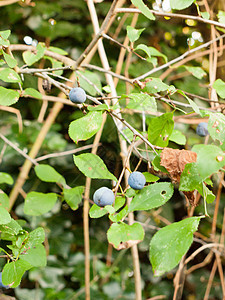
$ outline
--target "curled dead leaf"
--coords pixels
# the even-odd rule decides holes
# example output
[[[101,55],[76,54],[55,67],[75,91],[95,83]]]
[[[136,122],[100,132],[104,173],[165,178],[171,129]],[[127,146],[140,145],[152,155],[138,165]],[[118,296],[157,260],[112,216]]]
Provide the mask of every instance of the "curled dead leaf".
[[[169,173],[171,177],[175,182],[179,182],[180,180],[180,176],[184,169],[186,164],[189,163],[196,162],[197,160],[197,155],[195,152],[187,150],[183,150],[168,148],[164,148],[161,153],[161,166],[165,167],[166,169]]]

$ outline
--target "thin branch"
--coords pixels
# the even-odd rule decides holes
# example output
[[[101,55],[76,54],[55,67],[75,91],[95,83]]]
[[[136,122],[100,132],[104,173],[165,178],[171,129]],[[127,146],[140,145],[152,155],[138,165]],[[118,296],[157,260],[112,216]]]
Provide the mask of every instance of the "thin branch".
[[[36,161],[42,161],[50,158],[57,157],[65,156],[77,153],[78,152],[79,152],[89,149],[93,147],[93,144],[89,144],[91,145],[88,145],[81,147],[71,150],[55,153],[53,153],[36,158]]]
[[[150,10],[153,15],[165,17],[174,18],[189,19],[212,25],[225,29],[225,24],[220,23],[216,21],[205,19],[201,17],[197,16],[190,15],[180,14],[169,13],[161,11]],[[115,10],[116,13],[142,13],[139,9],[131,8],[120,8]]]
[[[225,34],[224,34],[219,37],[203,44],[199,46],[187,51],[178,57],[158,67],[153,69],[146,73],[133,79],[133,82],[135,82],[143,79],[150,75],[168,67],[173,64],[179,61],[184,59],[187,56],[193,53],[206,47],[207,47],[213,43],[222,39],[225,37]]]
[[[39,164],[35,161],[37,160],[35,160],[29,156],[23,151],[20,149],[14,144],[3,135],[0,132],[0,138],[11,147],[19,153],[24,157],[34,164],[34,165],[38,165]]]

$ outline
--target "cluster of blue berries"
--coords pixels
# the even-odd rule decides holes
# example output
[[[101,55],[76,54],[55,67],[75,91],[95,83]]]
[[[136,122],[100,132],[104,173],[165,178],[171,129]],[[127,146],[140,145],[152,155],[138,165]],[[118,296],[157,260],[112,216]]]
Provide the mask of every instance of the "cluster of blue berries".
[[[86,94],[85,92],[82,88],[78,87],[74,87],[76,88],[72,88],[69,93],[69,98],[72,102],[77,104],[80,103],[84,103],[86,100]]]
[[[95,191],[95,192],[93,196],[94,203],[101,207],[103,207],[107,205],[111,205],[113,204],[115,200],[115,196],[112,190],[106,187],[102,187]],[[146,181],[145,176],[140,172],[136,171],[132,173],[131,173],[128,180],[128,185],[129,183],[130,187],[136,190],[142,190],[145,185]]]

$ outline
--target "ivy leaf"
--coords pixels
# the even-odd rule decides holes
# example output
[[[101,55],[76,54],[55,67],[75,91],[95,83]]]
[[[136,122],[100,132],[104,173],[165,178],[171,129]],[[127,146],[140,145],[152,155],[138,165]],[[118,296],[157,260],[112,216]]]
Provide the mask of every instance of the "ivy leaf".
[[[143,2],[142,0],[131,0],[132,4],[138,8],[139,9],[140,9],[144,16],[145,15],[148,19],[152,20],[155,20],[155,17],[154,16],[149,9]]]
[[[127,29],[127,33],[128,37],[131,42],[134,42],[139,39],[139,38],[141,34],[145,29],[146,28],[140,29],[139,30],[134,28],[133,27],[128,25],[126,28]]]
[[[131,225],[128,225],[124,223],[113,223],[109,229],[107,233],[107,236],[109,243],[113,245],[113,247],[119,250],[121,249],[128,248],[133,245],[138,243],[143,240],[144,236],[144,231],[142,227],[139,223],[135,223]]]
[[[86,140],[90,138],[100,129],[102,122],[103,118],[102,116],[102,112],[96,111],[92,111],[94,112],[90,112],[85,116],[81,118],[70,123],[69,128],[69,135],[72,140],[76,143],[80,142],[78,141]]]
[[[173,113],[164,113],[164,114],[158,117],[152,118],[150,119],[148,129],[148,140],[154,145],[160,146],[161,147],[165,147],[168,145],[170,136],[172,133],[174,125],[173,117]]]
[[[24,213],[28,215],[37,216],[44,214],[51,210],[54,206],[57,200],[57,194],[53,193],[46,193],[46,194],[38,192],[32,192],[28,193],[25,199],[24,209]]]
[[[160,276],[176,267],[184,254],[187,252],[192,243],[193,239],[193,234],[197,229],[200,221],[200,217],[191,217],[175,223],[169,225],[161,229],[155,234],[151,240],[150,245],[149,255],[153,270],[155,276]]]
[[[91,153],[84,153],[86,154],[81,154],[77,156],[73,155],[75,164],[78,168],[85,176],[95,179],[108,179],[112,180],[117,181],[117,179],[113,174],[109,172],[106,166],[99,156],[96,155]]]
[[[149,210],[163,205],[164,204],[172,197],[173,193],[173,186],[171,183],[163,182],[159,182],[161,183],[157,183],[151,184],[143,188],[132,200],[129,207],[129,212],[141,210]]]

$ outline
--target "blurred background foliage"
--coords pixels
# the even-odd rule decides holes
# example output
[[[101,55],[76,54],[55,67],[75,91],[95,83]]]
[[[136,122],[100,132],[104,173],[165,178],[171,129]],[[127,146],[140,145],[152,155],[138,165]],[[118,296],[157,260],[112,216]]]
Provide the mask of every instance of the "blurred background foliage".
[[[20,300],[85,299],[84,290],[84,270],[82,204],[76,211],[72,211],[67,204],[58,202],[52,211],[40,217],[29,217],[23,213],[23,199],[21,195],[16,203],[13,213],[16,217],[25,219],[27,228],[33,229],[41,225],[45,230],[47,238],[44,244],[49,254],[47,268],[33,269],[26,273],[18,289],[5,291]],[[0,30],[11,29],[10,43],[15,44],[37,45],[39,41],[62,49],[75,61],[93,38],[93,30],[85,0],[57,0],[41,1],[34,1],[35,6],[25,6],[22,2],[2,7],[0,11]],[[106,232],[110,225],[107,217],[90,220],[91,281],[91,299],[135,299],[132,257],[129,250],[112,251],[111,264],[107,258],[108,246]],[[155,47],[170,60],[184,53],[190,47],[195,47],[208,40],[210,27],[190,20],[157,18],[156,21],[150,21],[140,14],[136,28],[146,28],[137,43]],[[143,292],[143,299],[163,294],[166,299],[172,299],[175,270],[159,278],[154,278],[148,256],[149,241],[155,232],[154,228],[164,226],[163,217],[171,222],[182,219],[186,212],[186,204],[184,198],[177,190],[172,199],[158,211],[136,212],[136,219],[142,223],[149,219],[144,241],[139,245]],[[1,133],[20,148],[28,152],[36,139],[42,124],[38,123],[37,119],[41,106],[41,101],[23,97],[14,107],[20,110],[23,121],[23,132],[19,134],[17,119],[13,114],[0,110],[0,123]],[[47,135],[38,156],[78,148],[68,137],[68,126],[71,121],[82,116],[82,112],[65,105]],[[121,168],[120,152],[117,133],[112,120],[108,118],[102,136],[98,154],[104,161],[110,171],[119,176]],[[199,81],[183,68],[177,68],[166,78],[165,83],[172,84],[177,88],[207,98],[208,75]],[[193,300],[202,300],[212,265],[211,263],[187,276],[182,299]],[[85,184],[85,178],[74,165],[72,155],[60,157],[55,157],[44,161],[52,166],[66,178],[68,184],[72,187]],[[0,166],[1,171],[9,173],[15,180],[25,159],[8,145]],[[55,184],[41,182],[32,170],[23,188],[26,193],[33,190],[44,192],[61,192]],[[203,139],[195,134],[196,125],[177,123],[175,128],[181,130],[187,137],[186,149],[190,149],[194,144],[203,143]],[[153,64],[140,60],[137,56],[133,56],[129,71],[130,77],[136,77],[151,69]],[[112,69],[115,70],[120,48],[105,39],[104,44]],[[112,1],[103,1],[96,4],[99,20],[103,21]],[[221,299],[221,288],[218,274],[216,274],[212,287],[210,299]],[[208,55],[192,61],[189,65],[202,66],[207,73],[209,66]],[[135,128],[142,130],[141,116],[137,114],[128,114],[129,121]],[[211,219],[201,221],[200,232],[205,236],[209,236],[211,228]],[[117,40],[122,43],[126,35],[126,26],[131,24],[132,14],[126,18]],[[24,87],[38,88],[37,78],[24,75]],[[218,231],[221,231],[225,194],[223,190],[218,215]],[[108,32],[113,35],[121,21],[123,14],[119,14]],[[98,77],[102,86],[106,85],[104,74],[91,72],[91,76]],[[126,84],[119,80],[117,91],[119,95],[126,92]],[[92,180],[91,195],[103,183],[98,180]],[[206,255],[204,251],[191,262],[195,264],[202,261]],[[14,52],[19,66],[23,65],[21,53]],[[196,15],[196,9],[193,5],[183,13]],[[96,52],[91,62],[94,65],[101,65]],[[138,158],[131,156],[132,169],[137,165]],[[169,111],[168,107],[159,104],[159,111]],[[208,105],[204,101],[197,99],[197,104],[204,107]],[[214,189],[217,190],[218,176],[214,175]],[[214,203],[208,207],[209,214],[213,215]],[[57,96],[59,90],[52,88],[51,95]],[[80,146],[92,143],[93,139],[78,144]],[[146,164],[142,162],[140,171],[146,171]],[[195,251],[197,245],[195,241],[189,252]],[[10,186],[4,186],[4,191],[9,194]],[[169,147],[178,148],[177,144],[170,142]],[[202,212],[204,207],[200,204],[196,210]],[[47,59],[44,67],[51,66],[51,62]],[[5,263],[4,259],[0,259],[1,268]],[[0,150],[5,145],[0,139]],[[150,8],[154,1],[147,1]],[[160,71],[153,76],[160,76]],[[1,81],[2,86],[8,85]],[[50,102],[48,110],[52,109]],[[70,70],[63,74],[70,74]],[[159,62],[164,62],[160,57]],[[180,96],[178,101],[183,101]]]

